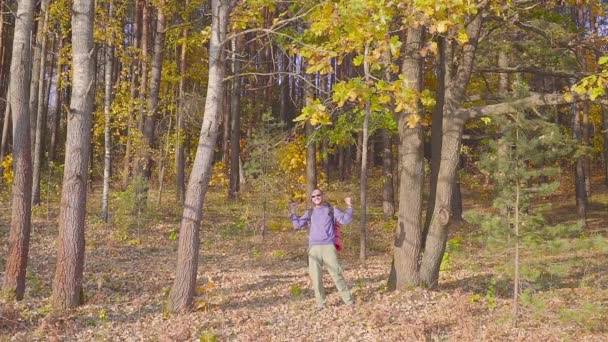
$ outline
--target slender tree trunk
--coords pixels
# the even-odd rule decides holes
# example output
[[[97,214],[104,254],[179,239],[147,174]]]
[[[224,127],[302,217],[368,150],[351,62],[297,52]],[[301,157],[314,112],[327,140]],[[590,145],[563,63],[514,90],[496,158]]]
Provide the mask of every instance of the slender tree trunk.
[[[306,140],[306,180],[307,198],[310,199],[311,194],[317,187],[316,160],[316,144],[313,136],[314,128],[308,121],[305,126]],[[312,104],[314,99],[314,89],[308,84],[313,82],[310,75],[306,73],[305,77],[309,81],[304,84],[304,93],[305,106],[308,106]]]
[[[604,184],[608,186],[608,109],[606,105],[601,105],[602,123],[603,149],[604,169]]]
[[[289,62],[286,53],[281,50],[280,53],[280,65],[279,63],[281,73],[279,76],[279,121],[287,126],[288,122],[288,115],[287,111],[289,98],[289,76],[283,73],[288,72],[288,64]]]
[[[229,8],[229,0],[212,0],[212,21],[209,54],[209,75],[204,116],[199,138],[199,142],[193,168],[188,185],[180,230],[178,256],[176,275],[170,295],[170,309],[174,311],[186,311],[192,306],[196,283],[200,242],[199,229],[202,217],[202,210],[210,176],[213,159],[213,154],[217,139],[221,108],[221,103],[224,91],[224,77],[225,67],[222,43],[226,38]]]
[[[590,147],[590,136],[589,113],[589,102],[584,102],[581,104],[582,108],[582,142],[585,147]],[[591,164],[590,157],[587,153],[582,157],[583,159],[584,182],[585,188],[585,195],[587,202],[591,199]]]
[[[4,175],[4,170],[2,164],[2,162],[6,156],[8,151],[9,126],[11,121],[10,98],[10,87],[7,90],[7,95],[6,104],[4,110],[2,136],[0,147],[0,176]]]
[[[241,140],[240,133],[241,128],[240,119],[241,103],[240,99],[241,87],[241,77],[233,77],[231,84],[230,108],[231,112],[231,133],[230,142],[231,150],[230,154],[231,158],[230,165],[230,177],[228,198],[232,199],[236,199],[240,190],[240,138]],[[237,75],[240,71],[241,67],[240,57],[236,54],[244,52],[243,36],[236,38],[233,47],[233,54],[232,71],[233,75]]]
[[[142,21],[141,40],[140,80],[139,87],[140,85],[139,94],[139,114],[137,127],[139,132],[143,132],[144,123],[144,119],[146,115],[146,98],[148,86],[148,48],[150,36],[149,31],[149,14],[150,10],[148,4],[148,0],[141,0]]]
[[[421,125],[412,126],[408,124],[408,119],[414,115],[422,116],[421,112],[408,112],[398,115],[398,126],[400,139],[399,144],[399,169],[400,177],[398,219],[394,243],[394,250],[393,263],[389,280],[389,289],[400,289],[419,284],[419,275],[418,268],[420,257],[422,241],[422,197],[424,178],[423,130]],[[404,87],[417,92],[421,90],[421,76],[422,60],[418,52],[422,46],[424,28],[421,26],[408,29],[402,68]]]
[[[366,236],[367,214],[367,186],[368,156],[369,123],[371,115],[371,103],[368,99],[365,106],[365,113],[361,136],[361,163],[360,186],[361,211],[360,216],[360,254],[359,258],[361,262],[366,260]],[[369,53],[369,44],[366,44],[365,48],[364,69],[364,75],[366,82],[370,82],[370,77],[369,66],[367,61],[367,57]]]
[[[389,219],[393,217],[395,213],[395,207],[393,179],[392,140],[388,131],[382,128],[379,133],[382,140],[383,151],[382,155],[383,169],[383,211],[385,219]]]
[[[11,92],[10,97],[13,122],[13,165],[14,175],[12,193],[12,201],[11,224],[8,241],[8,253],[3,285],[4,292],[15,296],[18,301],[24,298],[26,269],[28,259],[31,219],[32,160],[31,159],[29,103],[30,69],[30,59],[31,55],[30,42],[34,11],[34,2],[30,0],[18,0],[14,34],[9,88]]]
[[[46,113],[44,109],[44,95],[46,91],[44,86],[45,82],[46,65],[47,57],[47,45],[48,19],[49,15],[48,10],[48,0],[41,2],[41,11],[44,15],[43,24],[41,30],[40,64],[39,69],[37,93],[31,93],[31,97],[37,96],[36,105],[36,120],[34,137],[32,140],[34,146],[33,163],[33,178],[32,205],[40,205],[40,175],[43,155],[44,137],[46,129]],[[50,78],[52,75],[48,75]]]
[[[90,152],[93,103],[94,61],[93,25],[94,19],[94,0],[74,0],[72,22],[73,62],[73,86],[70,103],[70,112],[68,116],[68,128],[66,144],[65,163],[59,220],[59,234],[57,250],[57,263],[54,281],[52,301],[55,309],[64,310],[78,306],[83,301],[82,282],[84,263],[85,240],[84,231],[86,209],[87,187],[89,173],[87,168],[89,164]]]
[[[580,222],[584,225],[586,225],[587,208],[587,203],[588,199],[585,184],[584,161],[584,157],[578,157],[575,166],[575,188],[577,211]],[[572,105],[573,113],[573,135],[575,140],[580,144],[582,143],[581,111],[579,111],[579,105],[575,103]]]
[[[62,86],[61,75],[63,67],[63,60],[60,55],[63,48],[64,38],[60,35],[58,36],[57,59],[56,72],[57,74],[54,97],[54,111],[51,117],[50,122],[50,136],[49,157],[49,161],[56,161],[56,149],[58,138],[59,123],[61,116],[61,106],[62,104],[61,99],[62,95],[61,92]]]
[[[40,6],[40,14],[41,20],[38,21],[36,25],[37,28],[35,41],[33,45],[33,54],[32,69],[30,89],[30,93],[31,95],[29,101],[31,141],[33,146],[35,144],[38,103],[38,96],[40,84],[41,68],[44,75],[44,69],[41,64],[41,60],[44,60],[43,55],[43,46],[46,45],[46,28],[48,20],[48,15],[47,11],[49,0],[42,0]],[[32,160],[35,158],[32,154]]]
[[[176,129],[176,153],[175,157],[176,167],[176,194],[180,203],[183,204],[185,200],[185,166],[184,143],[184,138],[183,138],[185,126],[184,119],[186,112],[186,98],[185,89],[187,60],[187,42],[189,34],[188,26],[186,24],[182,32],[183,42],[181,46],[180,57],[180,74],[181,76],[179,82],[179,105]],[[189,0],[184,1],[187,8],[189,4]],[[184,22],[188,22],[189,18],[184,18]]]
[[[106,224],[109,219],[109,199],[110,187],[111,165],[111,151],[112,147],[111,136],[111,121],[112,91],[112,77],[114,53],[113,52],[112,40],[110,36],[109,29],[106,32],[105,60],[104,81],[105,88],[104,93],[104,169],[101,218]],[[110,1],[108,5],[108,17],[111,18],[113,14],[113,1]]]
[[[122,189],[125,190],[127,188],[131,174],[132,150],[133,150],[134,120],[137,115],[134,103],[139,97],[139,93],[138,74],[140,70],[141,62],[137,56],[131,68],[131,82],[130,96],[131,100],[128,107],[129,114],[127,122],[127,138],[125,150],[125,156],[123,161],[122,182]],[[135,49],[140,48],[142,25],[142,16],[144,1],[137,1],[134,6],[134,14],[135,24],[133,30],[133,45]]]
[[[149,92],[147,100],[147,111],[144,117],[142,147],[140,153],[139,164],[137,170],[137,178],[143,178],[145,183],[149,182],[151,176],[153,160],[151,150],[154,146],[154,132],[155,128],[159,102],[159,96],[162,67],[165,33],[165,24],[166,20],[164,10],[164,2],[156,9],[158,10],[156,26],[156,33],[154,41],[154,52],[152,57],[151,70],[151,74],[149,86]],[[142,189],[144,199],[147,192],[148,186],[146,186]]]

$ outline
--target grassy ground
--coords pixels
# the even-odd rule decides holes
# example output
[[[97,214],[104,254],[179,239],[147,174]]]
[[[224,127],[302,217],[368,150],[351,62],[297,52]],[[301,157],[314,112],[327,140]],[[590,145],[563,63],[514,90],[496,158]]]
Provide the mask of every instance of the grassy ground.
[[[386,292],[394,221],[382,219],[378,192],[371,191],[368,235],[369,258],[364,264],[358,260],[358,221],[347,227],[344,232],[346,249],[341,255],[345,275],[357,301],[356,307],[343,307],[329,277],[325,278],[330,306],[326,310],[316,313],[306,267],[306,233],[291,231],[282,199],[269,196],[268,211],[262,216],[262,193],[250,190],[238,203],[226,202],[223,189],[212,189],[207,198],[201,235],[201,248],[195,309],[190,313],[174,316],[167,312],[165,306],[175,267],[180,212],[171,193],[165,194],[161,205],[156,204],[156,193],[151,191],[149,209],[139,214],[125,209],[132,200],[127,193],[114,196],[112,224],[99,221],[100,189],[95,188],[91,194],[86,232],[86,262],[84,278],[85,305],[63,316],[53,315],[48,302],[54,272],[57,202],[35,208],[25,299],[18,303],[0,302],[0,340],[30,341],[34,340],[83,341],[99,340],[158,341],[213,340],[263,341],[362,340],[429,341],[510,340],[545,341],[572,340],[605,341],[608,333],[608,286],[606,229],[608,225],[608,191],[597,179],[586,229],[579,234],[560,236],[554,242],[523,249],[522,263],[529,274],[524,277],[518,324],[514,326],[512,316],[512,247],[508,242],[500,246],[491,245],[476,225],[464,224],[452,229],[441,276],[441,289],[437,291],[417,290]],[[576,211],[567,179],[563,191],[545,200],[555,204],[545,215],[550,224],[576,222]],[[465,211],[477,210],[488,211],[491,189],[478,185],[464,189]],[[0,264],[5,265],[10,209],[4,200],[0,206]],[[349,194],[358,199],[356,185],[342,184],[329,190],[333,204],[340,206],[342,197]]]

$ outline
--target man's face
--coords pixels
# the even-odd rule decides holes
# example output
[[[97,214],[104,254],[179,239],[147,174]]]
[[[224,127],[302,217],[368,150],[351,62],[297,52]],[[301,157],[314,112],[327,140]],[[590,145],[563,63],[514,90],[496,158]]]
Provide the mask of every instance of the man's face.
[[[318,205],[322,203],[323,199],[323,194],[321,191],[317,190],[315,190],[311,195],[311,199],[313,204],[316,205]]]

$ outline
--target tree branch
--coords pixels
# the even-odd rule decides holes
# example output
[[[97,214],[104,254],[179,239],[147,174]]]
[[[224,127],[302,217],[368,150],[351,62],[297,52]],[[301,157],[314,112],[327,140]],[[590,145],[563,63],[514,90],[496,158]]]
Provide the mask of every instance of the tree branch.
[[[486,68],[478,68],[474,71],[482,73],[518,73],[523,72],[530,73],[538,75],[562,78],[576,78],[576,79],[592,75],[592,73],[586,72],[578,72],[556,71],[546,70],[539,67],[531,66],[518,66],[516,67],[512,67],[502,68],[498,67]]]
[[[563,105],[577,102],[588,101],[589,97],[585,94],[581,95],[573,92],[571,99],[567,100],[563,93],[544,94],[536,93],[527,97],[497,104],[461,109],[458,111],[458,115],[466,120],[468,119],[485,116],[494,116],[503,115],[531,108],[539,106],[558,105]],[[607,100],[600,100],[601,103],[608,102]]]

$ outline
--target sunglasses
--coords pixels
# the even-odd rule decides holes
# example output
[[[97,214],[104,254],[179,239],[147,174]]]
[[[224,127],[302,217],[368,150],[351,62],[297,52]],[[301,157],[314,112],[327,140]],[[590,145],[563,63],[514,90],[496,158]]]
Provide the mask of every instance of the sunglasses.
[[[323,197],[322,196],[322,194],[317,194],[319,195],[312,195],[311,198]]]

